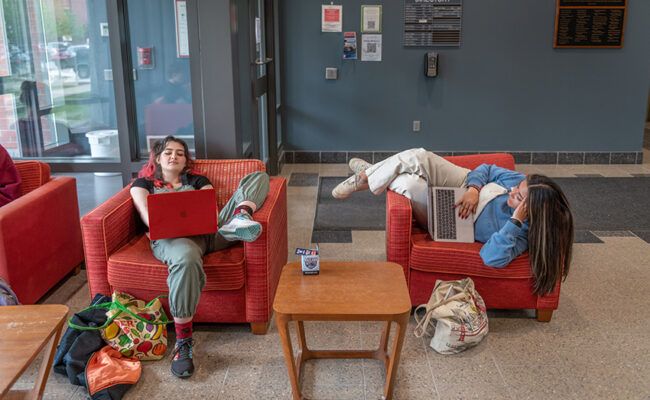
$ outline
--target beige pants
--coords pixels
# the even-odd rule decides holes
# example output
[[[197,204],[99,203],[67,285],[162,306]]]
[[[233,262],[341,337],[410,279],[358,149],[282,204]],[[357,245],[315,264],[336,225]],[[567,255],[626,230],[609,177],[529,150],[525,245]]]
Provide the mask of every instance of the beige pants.
[[[379,194],[387,188],[410,199],[416,220],[422,227],[426,228],[428,219],[427,214],[427,185],[447,187],[465,187],[469,169],[460,167],[429,151],[420,148],[407,150],[399,153],[373,165],[365,171],[367,176],[370,189],[374,194]]]

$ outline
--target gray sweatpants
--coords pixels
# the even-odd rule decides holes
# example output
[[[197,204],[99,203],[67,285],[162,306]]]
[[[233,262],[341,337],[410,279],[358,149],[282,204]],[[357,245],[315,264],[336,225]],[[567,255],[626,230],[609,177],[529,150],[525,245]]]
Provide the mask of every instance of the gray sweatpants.
[[[427,209],[427,183],[431,186],[454,187],[465,187],[469,170],[458,166],[431,152],[427,151],[422,148],[416,148],[403,151],[369,167],[365,172],[368,177],[368,183],[371,191],[375,194],[379,194],[387,188],[410,199],[414,215],[419,225],[426,228],[428,224]]]
[[[206,282],[206,276],[204,271],[202,258],[204,254],[225,249],[237,243],[225,240],[222,235],[218,233],[150,241],[154,256],[159,260],[168,265],[168,274],[167,283],[169,290],[169,303],[172,316],[178,318],[185,318],[193,316],[199,301],[201,292]],[[242,178],[236,191],[219,213],[217,226],[221,227],[232,215],[238,205],[244,201],[252,201],[258,210],[264,202],[269,191],[269,178],[266,173],[258,171],[249,174]]]

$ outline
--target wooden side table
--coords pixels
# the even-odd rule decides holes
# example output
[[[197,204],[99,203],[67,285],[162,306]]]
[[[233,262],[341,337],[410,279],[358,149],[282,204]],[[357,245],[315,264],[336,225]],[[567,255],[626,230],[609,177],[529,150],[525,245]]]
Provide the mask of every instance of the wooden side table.
[[[0,366],[0,398],[5,399],[14,398],[37,399],[42,398],[52,364],[55,352],[68,311],[68,307],[64,305],[26,305],[22,306],[6,306],[0,307],[0,352],[2,359]],[[8,391],[46,345],[47,345],[34,388],[26,391]]]
[[[320,262],[320,275],[302,275],[300,263],[291,263],[284,266],[280,278],[273,307],[275,313],[289,375],[292,386],[294,399],[303,399],[300,389],[300,376],[303,362],[309,359],[332,358],[374,358],[383,362],[386,370],[386,379],[384,391],[384,399],[391,399],[395,377],[411,308],[410,299],[402,267],[395,263],[381,262]],[[377,350],[312,350],[307,346],[303,321],[386,321]],[[297,357],[294,357],[288,326],[289,321],[295,321],[298,344]],[[387,351],[391,322],[396,322],[398,326],[390,355]]]

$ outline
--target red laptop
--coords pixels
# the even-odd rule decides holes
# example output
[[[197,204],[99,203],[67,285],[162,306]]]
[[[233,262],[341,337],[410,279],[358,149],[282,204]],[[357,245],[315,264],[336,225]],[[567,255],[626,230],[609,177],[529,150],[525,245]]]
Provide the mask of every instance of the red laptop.
[[[206,189],[204,190],[196,190],[153,194],[147,195],[147,200],[149,219],[149,238],[153,240],[191,236],[217,232],[218,228],[217,220],[216,189]]]

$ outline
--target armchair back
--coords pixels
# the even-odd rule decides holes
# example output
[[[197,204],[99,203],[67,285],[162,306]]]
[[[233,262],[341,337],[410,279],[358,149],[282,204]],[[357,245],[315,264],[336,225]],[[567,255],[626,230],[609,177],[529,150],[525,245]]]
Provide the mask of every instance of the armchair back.
[[[237,188],[240,180],[249,173],[257,171],[265,171],[265,165],[262,161],[253,159],[243,159],[239,160],[194,160],[194,166],[196,171],[206,176],[216,189],[217,205],[221,210],[230,198]]]
[[[50,168],[48,164],[39,161],[31,160],[25,161],[15,161],[14,163],[18,172],[21,177],[21,197],[46,183],[50,180]]]

